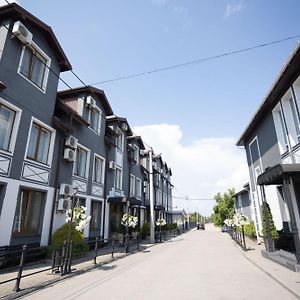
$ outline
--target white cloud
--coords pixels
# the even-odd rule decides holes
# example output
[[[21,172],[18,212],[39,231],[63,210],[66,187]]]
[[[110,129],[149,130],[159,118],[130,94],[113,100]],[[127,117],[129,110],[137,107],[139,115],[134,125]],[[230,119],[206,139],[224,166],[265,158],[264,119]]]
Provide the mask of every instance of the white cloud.
[[[156,153],[162,153],[163,158],[171,168],[173,173],[172,181],[175,186],[173,193],[182,196],[188,196],[192,198],[211,198],[219,192],[223,193],[229,188],[233,187],[240,190],[248,180],[248,173],[244,151],[236,147],[234,138],[215,138],[199,139],[188,145],[183,145],[182,142],[183,133],[178,125],[159,124],[132,128],[136,134],[141,135],[145,142],[151,145]],[[174,199],[175,206],[179,208],[187,208],[191,211],[197,210],[209,216],[215,201],[192,201],[188,202],[181,200]]]
[[[167,4],[169,0],[151,0],[152,3],[158,6],[163,6]]]
[[[225,18],[229,18],[230,17],[234,14],[238,13],[239,12],[244,8],[244,6],[242,2],[241,2],[237,4],[232,5],[234,4],[227,4],[225,11]]]

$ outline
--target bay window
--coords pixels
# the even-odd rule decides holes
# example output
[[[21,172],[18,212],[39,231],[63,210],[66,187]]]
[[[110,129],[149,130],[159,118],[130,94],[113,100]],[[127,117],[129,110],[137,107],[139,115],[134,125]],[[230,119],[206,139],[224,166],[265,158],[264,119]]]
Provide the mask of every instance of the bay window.
[[[139,199],[141,196],[141,179],[137,178],[136,183],[136,195]]]
[[[133,196],[135,192],[135,178],[131,173],[130,178],[130,196]]]
[[[122,188],[122,171],[121,169],[117,167],[115,170],[115,188],[119,190],[123,189]]]

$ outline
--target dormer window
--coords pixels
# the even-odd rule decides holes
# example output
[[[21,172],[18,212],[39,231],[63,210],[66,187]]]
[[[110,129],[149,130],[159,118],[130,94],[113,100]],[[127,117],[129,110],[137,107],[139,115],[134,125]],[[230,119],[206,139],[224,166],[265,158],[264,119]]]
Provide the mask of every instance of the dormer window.
[[[18,72],[25,78],[44,92],[46,89],[47,81],[49,72],[50,62],[50,58],[40,49],[32,41],[32,44],[24,46],[22,52]]]

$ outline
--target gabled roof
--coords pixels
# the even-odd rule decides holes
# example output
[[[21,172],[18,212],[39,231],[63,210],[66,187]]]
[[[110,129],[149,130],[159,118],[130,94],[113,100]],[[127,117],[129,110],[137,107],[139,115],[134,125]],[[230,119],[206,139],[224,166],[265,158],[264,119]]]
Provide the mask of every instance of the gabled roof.
[[[6,18],[14,18],[22,22],[26,22],[41,31],[54,51],[58,60],[59,65],[62,71],[67,71],[73,69],[67,57],[59,43],[51,27],[46,24],[39,19],[17,4],[16,3],[12,3],[4,6],[0,6],[0,19],[4,20]]]
[[[108,100],[103,90],[97,88],[92,86],[82,86],[84,87],[79,87],[71,89],[60,91],[57,94],[59,98],[67,98],[71,96],[76,96],[80,94],[94,94],[98,96],[101,100],[106,112],[106,115],[111,116],[109,115],[113,115],[113,112]]]
[[[292,53],[288,61],[283,68],[278,77],[273,84],[273,85],[256,112],[250,121],[248,125],[238,140],[236,144],[238,146],[244,146],[244,141],[251,133],[256,127],[264,117],[277,103],[282,96],[283,96],[300,74],[300,44],[296,48]]]
[[[125,123],[127,126],[128,127],[126,131],[128,136],[131,136],[133,134],[131,130],[130,126],[127,119],[123,117],[120,117],[115,115],[111,115],[106,118],[107,122],[107,124],[120,123],[118,124],[123,123]]]
[[[144,150],[145,148],[144,144],[142,140],[141,136],[131,135],[133,136],[128,136],[127,139],[129,141],[135,140],[138,144],[140,148]]]

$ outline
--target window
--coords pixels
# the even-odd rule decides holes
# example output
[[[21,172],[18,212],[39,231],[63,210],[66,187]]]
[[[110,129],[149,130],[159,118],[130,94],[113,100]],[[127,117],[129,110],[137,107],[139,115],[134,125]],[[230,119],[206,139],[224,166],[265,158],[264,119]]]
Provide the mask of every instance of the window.
[[[82,177],[87,178],[88,172],[88,151],[79,146],[78,146],[76,150],[76,159],[74,163],[74,175],[76,175]]]
[[[100,133],[101,117],[101,113],[99,109],[97,108],[91,108],[90,111],[89,122],[90,120],[90,126],[95,132]]]
[[[27,152],[27,158],[46,164],[47,164],[51,139],[51,131],[47,129],[41,125],[37,123],[33,122],[31,128],[30,136],[29,141]]]
[[[137,178],[136,183],[136,195],[139,199],[141,196],[141,179]]]
[[[19,235],[30,234],[39,234],[41,226],[41,220],[43,212],[44,193],[35,191],[25,190],[21,190],[20,198],[19,199],[17,205],[14,224],[14,230],[13,228],[14,233]]]
[[[123,151],[123,135],[122,131],[118,129],[117,133],[118,135],[116,139],[117,149],[121,151]]]
[[[139,149],[135,144],[134,149],[134,159],[137,164],[139,163]]]
[[[46,83],[49,71],[48,67],[50,67],[50,60],[34,43],[31,45],[24,46],[21,58],[19,69],[19,73],[29,80],[35,85],[44,91],[46,87]]]
[[[130,178],[130,194],[131,196],[134,195],[135,191],[135,178],[131,173]]]
[[[95,182],[103,184],[104,182],[104,159],[99,156],[96,156],[95,154],[94,160],[94,164],[93,181]]]
[[[7,151],[9,150],[10,143],[12,134],[13,128],[16,112],[12,110],[6,106],[0,103],[0,149]]]
[[[122,188],[122,170],[120,168],[116,168],[115,171],[115,188],[119,190],[123,189]]]
[[[300,141],[300,137],[299,120],[299,114],[297,106],[292,96],[289,100],[290,110],[291,108],[293,122],[294,126],[297,136],[298,142]]]
[[[90,230],[96,231],[95,230],[99,231],[101,228],[101,224],[102,206],[102,202],[98,201],[93,201],[92,199],[91,204],[91,213]]]

